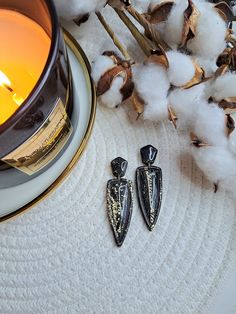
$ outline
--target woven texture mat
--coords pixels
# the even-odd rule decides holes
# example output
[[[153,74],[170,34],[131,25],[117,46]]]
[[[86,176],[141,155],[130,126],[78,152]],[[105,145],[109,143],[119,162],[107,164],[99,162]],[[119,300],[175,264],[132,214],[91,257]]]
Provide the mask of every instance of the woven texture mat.
[[[236,240],[235,226],[236,220],[235,202],[222,191],[214,195],[212,185],[204,178],[193,162],[188,150],[187,139],[178,135],[171,125],[155,124],[135,120],[131,108],[127,105],[113,111],[99,106],[93,135],[86,151],[70,177],[54,194],[38,206],[19,217],[0,225],[0,313],[82,313],[109,314],[122,313],[126,314],[173,313],[205,313],[220,282],[232,265],[236,250],[233,244]],[[106,181],[112,177],[109,164],[112,159],[120,155],[129,161],[127,178],[134,179],[134,171],[140,164],[139,148],[149,143],[159,148],[159,158],[158,163],[163,170],[164,186],[164,195],[162,210],[155,230],[151,234],[146,228],[135,198],[134,211],[130,229],[123,247],[119,249],[115,246],[112,233],[106,216],[105,195]],[[93,16],[88,24],[79,31],[76,27],[69,25],[70,29],[86,51],[91,61],[102,48],[108,48],[106,35]],[[142,55],[123,27],[109,10],[105,13],[111,18],[113,27],[122,34],[135,58],[140,60]]]

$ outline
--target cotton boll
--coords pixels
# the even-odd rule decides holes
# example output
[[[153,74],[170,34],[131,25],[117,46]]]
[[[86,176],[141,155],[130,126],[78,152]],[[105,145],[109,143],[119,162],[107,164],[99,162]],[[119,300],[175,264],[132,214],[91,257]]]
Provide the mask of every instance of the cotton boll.
[[[144,118],[154,121],[161,120],[168,120],[168,106],[167,95],[170,85],[166,71],[164,67],[155,64],[149,63],[145,65],[137,67],[133,71],[133,78],[135,85],[135,87],[139,95],[144,101],[146,105],[144,114]]]
[[[184,22],[184,12],[188,6],[188,1],[186,0],[176,0],[175,4],[174,4],[172,9],[166,22],[165,32],[164,39],[173,49],[177,48],[181,42]]]
[[[180,88],[173,90],[170,94],[168,99],[169,101],[169,106],[172,108],[176,115],[178,120],[177,119],[177,124],[178,128],[183,129],[188,129],[192,126],[193,126],[196,116],[195,112],[198,107],[199,109],[199,100],[204,96],[204,92],[205,88],[204,84],[200,84],[188,89],[180,89]]]
[[[218,101],[222,100],[223,99],[236,96],[236,75],[231,73],[226,73],[215,80],[212,84],[212,97]]]
[[[118,77],[114,79],[112,84],[109,90],[101,96],[100,97],[101,103],[105,106],[109,108],[114,108],[122,103],[122,99],[123,97],[120,91],[120,90],[123,85],[123,78],[118,76]]]
[[[117,106],[127,99],[131,96],[133,91],[132,72],[131,68],[129,67],[127,63],[123,64],[122,61],[116,53],[107,51],[106,54],[99,56],[95,61],[92,68],[92,77],[96,84],[97,90],[97,94],[101,102],[109,108],[113,108]]]
[[[227,145],[226,123],[226,119],[224,111],[215,104],[214,103],[210,104],[204,101],[200,101],[197,106],[198,106],[196,111],[195,122],[192,132],[202,141],[210,145],[223,146]]]
[[[187,44],[187,48],[194,54],[208,59],[215,58],[223,51],[226,45],[225,40],[227,27],[225,22],[216,11],[211,4],[200,1],[194,1],[197,5],[200,12],[200,15],[197,22],[196,35],[193,39],[189,40]]]
[[[208,59],[201,57],[195,56],[195,58],[194,58],[196,62],[200,67],[204,69],[205,75],[207,77],[209,77],[213,75],[216,71],[218,67],[217,68],[216,61],[217,60],[216,58]]]
[[[198,166],[203,172],[210,181],[216,184],[230,176],[232,173],[232,169],[235,169],[235,158],[226,148],[209,146],[207,147],[197,148],[193,148],[193,156]]]
[[[91,75],[96,84],[97,83],[101,77],[106,71],[110,69],[114,66],[114,62],[113,61],[110,57],[101,55],[100,56],[99,55],[95,61],[92,66],[92,70]]]
[[[159,65],[153,63],[149,63],[144,65],[134,68],[133,72],[133,76],[136,88],[140,96],[146,100],[151,101],[156,98],[166,98],[170,85],[167,74],[165,68]]]
[[[95,11],[99,10],[105,5],[107,1],[105,0],[71,0],[67,1],[63,0],[54,0],[59,17],[60,16],[67,20],[70,20],[80,15],[81,15]]]
[[[169,61],[169,67],[167,71],[170,82],[175,86],[179,87],[184,85],[191,81],[195,74],[195,67],[191,58],[188,56],[179,52],[175,51],[170,51],[168,52],[167,53],[167,57]]]

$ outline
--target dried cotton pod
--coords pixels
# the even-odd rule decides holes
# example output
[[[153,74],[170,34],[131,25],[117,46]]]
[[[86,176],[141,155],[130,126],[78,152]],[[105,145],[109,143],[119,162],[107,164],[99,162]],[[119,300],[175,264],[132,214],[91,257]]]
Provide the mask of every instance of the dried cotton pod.
[[[218,57],[216,61],[217,66],[220,67],[228,65],[229,70],[234,71],[236,70],[236,48],[234,47],[231,48],[227,47]]]
[[[164,31],[163,34],[164,36],[164,40],[174,49],[178,48],[182,41],[182,37],[184,25],[184,13],[188,6],[188,0],[176,0],[165,23]]]
[[[188,0],[188,6],[186,10],[184,12],[184,22],[182,35],[182,39],[180,45],[180,47],[185,47],[188,40],[193,39],[196,35],[197,25],[198,19],[200,15],[200,12],[192,0]]]
[[[226,117],[226,123],[227,135],[229,138],[234,131],[235,129],[235,121],[231,114],[227,114],[225,115]]]
[[[94,63],[92,69],[92,76],[96,84],[97,90],[97,96],[100,97],[101,102],[108,107],[113,108],[117,106],[131,96],[133,91],[134,85],[132,79],[132,73],[131,66],[128,62],[121,59],[116,53],[112,52],[104,52],[102,56],[99,56],[97,60]]]
[[[221,1],[217,3],[214,6],[215,9],[221,17],[226,23],[228,23],[234,19],[234,15],[233,11],[229,5],[226,1]]]
[[[174,1],[169,0],[167,1],[159,1],[155,3],[153,0],[151,3],[150,3],[148,12],[146,15],[147,18],[151,24],[157,24],[166,21],[173,7],[174,3]]]
[[[188,6],[188,0],[177,0],[173,1],[169,0],[163,1],[153,1],[149,7],[149,11],[145,15],[149,22],[156,27],[159,32],[162,36],[166,43],[174,49],[178,48],[182,40],[183,27],[184,23],[184,13]]]

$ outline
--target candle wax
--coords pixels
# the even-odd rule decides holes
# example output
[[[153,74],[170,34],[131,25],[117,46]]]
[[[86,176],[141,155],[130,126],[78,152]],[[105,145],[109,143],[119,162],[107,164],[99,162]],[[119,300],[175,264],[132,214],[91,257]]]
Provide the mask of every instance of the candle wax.
[[[20,13],[15,11],[4,9],[0,9],[0,70],[4,75],[0,76],[1,78],[5,76],[9,79],[5,82],[0,81],[0,125],[6,121],[19,107],[28,96],[36,84],[45,66],[49,53],[51,42],[50,38],[41,26],[34,21]],[[8,87],[10,81],[10,88],[6,88]]]

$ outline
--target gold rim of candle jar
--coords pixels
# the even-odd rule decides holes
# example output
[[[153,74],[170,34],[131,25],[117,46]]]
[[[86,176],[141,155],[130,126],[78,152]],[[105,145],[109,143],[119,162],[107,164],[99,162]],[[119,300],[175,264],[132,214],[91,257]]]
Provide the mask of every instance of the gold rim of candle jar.
[[[50,48],[48,56],[43,70],[37,82],[32,90],[28,96],[21,105],[4,123],[0,125],[0,135],[10,127],[16,123],[24,113],[28,110],[32,103],[36,100],[40,93],[40,92],[47,81],[48,76],[52,69],[56,61],[57,54],[59,45],[60,35],[60,28],[58,19],[56,11],[54,4],[52,0],[45,0],[50,17],[51,24],[52,30],[52,35]]]
[[[91,77],[90,73],[91,67],[86,55],[80,46],[70,33],[63,29],[64,34],[64,38],[66,43],[73,52],[80,63],[83,69],[86,74],[86,80],[89,85],[91,85],[92,99],[91,98],[92,103],[90,116],[87,129],[84,137],[77,151],[68,165],[65,169],[53,183],[50,187],[49,187],[41,194],[33,200],[26,205],[11,213],[4,216],[0,218],[0,222],[2,222],[19,215],[30,209],[51,195],[68,176],[74,168],[77,163],[78,162],[88,143],[89,138],[90,138],[94,123],[96,114],[97,103],[95,86]]]

